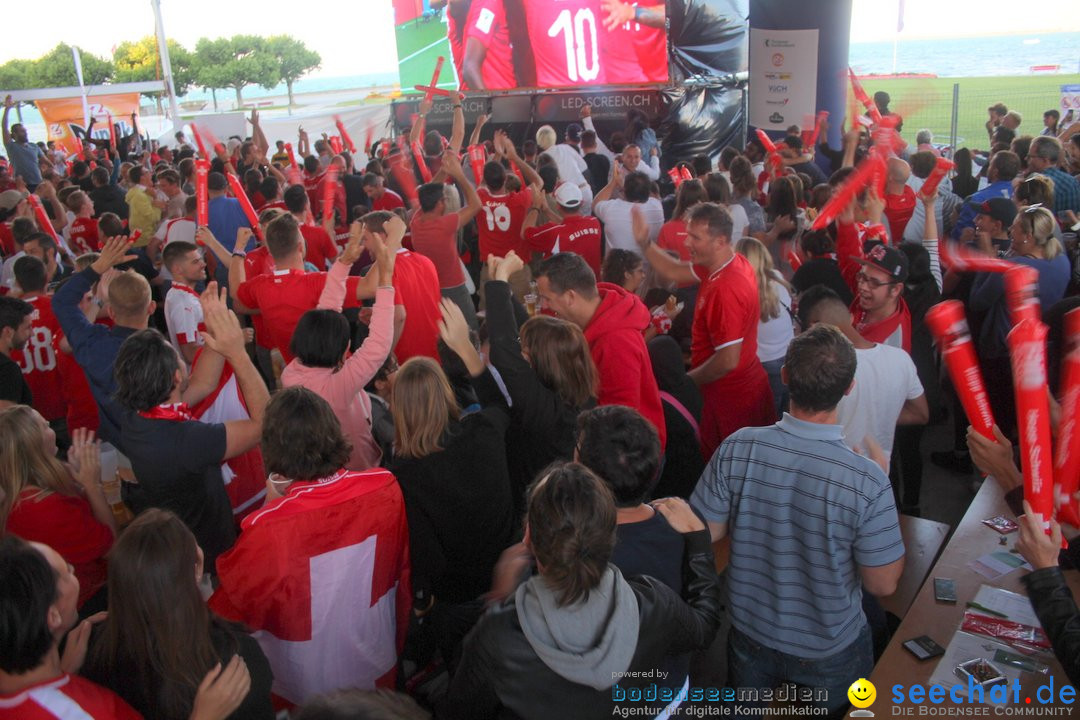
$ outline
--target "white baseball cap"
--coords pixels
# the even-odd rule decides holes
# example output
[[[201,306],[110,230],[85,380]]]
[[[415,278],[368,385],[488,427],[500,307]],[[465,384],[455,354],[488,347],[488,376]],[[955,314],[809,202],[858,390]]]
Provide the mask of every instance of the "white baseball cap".
[[[554,196],[559,205],[566,208],[576,208],[581,204],[583,197],[581,190],[577,185],[569,182],[564,182],[555,189]]]

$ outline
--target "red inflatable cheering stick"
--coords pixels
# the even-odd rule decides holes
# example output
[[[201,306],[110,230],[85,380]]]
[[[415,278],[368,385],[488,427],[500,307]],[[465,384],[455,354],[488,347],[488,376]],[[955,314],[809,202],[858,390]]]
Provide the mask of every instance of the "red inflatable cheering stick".
[[[827,226],[830,222],[843,213],[854,197],[865,187],[873,181],[877,174],[885,172],[884,162],[875,152],[868,155],[822,208],[812,225],[812,230],[819,230]]]
[[[195,185],[196,189],[197,209],[197,225],[200,227],[208,227],[208,177],[210,170],[210,161],[204,157],[195,160],[196,180]]]
[[[1060,520],[1080,528],[1080,506],[1074,496],[1080,488],[1080,308],[1068,312],[1065,317],[1064,343],[1065,355],[1060,375],[1061,418],[1058,430],[1054,468],[1055,490],[1058,501],[1058,516]]]
[[[1038,290],[1038,271],[1027,265],[1016,264],[1004,273],[1004,282],[1007,308],[1014,327],[1026,319],[1030,319],[1036,322],[1041,322],[1041,308]]]
[[[423,148],[423,143],[419,140],[411,142],[411,149],[415,163],[420,172],[422,178],[425,183],[430,182],[432,178],[432,174],[426,163]]]
[[[474,177],[474,182],[478,185],[483,182],[483,169],[486,162],[486,152],[483,145],[470,145],[467,150],[469,161]]]
[[[356,148],[350,136],[345,128],[344,124],[339,115],[335,115],[334,118],[335,124],[340,134],[341,138],[352,154],[356,154]]]
[[[805,141],[804,144],[804,150],[808,149],[812,152],[816,146],[822,128],[829,115],[828,110],[823,110],[818,112],[812,134],[809,139],[809,144],[807,148]]]
[[[925,322],[934,337],[965,412],[974,429],[985,437],[996,442],[992,428],[994,421],[988,397],[976,356],[962,302],[955,300],[948,300],[932,307],[925,315]]]
[[[1047,327],[1040,322],[1026,319],[1012,329],[1007,337],[1012,365],[1017,414],[1017,425],[1021,451],[1021,463],[1024,480],[1024,496],[1044,528],[1049,533],[1049,521],[1054,511],[1053,476],[1049,400],[1047,391],[1046,352]]]
[[[871,119],[875,124],[879,124],[882,119],[880,112],[876,105],[866,92],[852,69],[849,66],[848,70],[854,96],[863,106],[869,114]]]
[[[250,224],[254,235],[261,241],[262,240],[261,231],[258,222],[258,217],[253,207],[239,178],[231,173],[227,173],[227,179],[233,193]]]
[[[429,102],[432,101],[435,95],[450,97],[450,91],[437,88],[440,73],[445,60],[444,56],[438,56],[430,86],[414,85],[415,89],[425,93],[425,100]]]
[[[326,174],[323,180],[322,211],[322,217],[324,224],[330,219],[332,221],[334,217],[334,207],[339,171],[337,166],[331,165]]]
[[[782,175],[783,165],[782,157],[774,144],[765,131],[759,128],[756,132],[759,139],[768,156],[768,163],[771,178],[778,178]]]
[[[39,198],[36,194],[31,193],[27,198],[33,210],[35,218],[40,230],[48,234],[58,246],[62,246],[59,238]]]
[[[941,181],[955,166],[953,162],[945,158],[936,158],[935,166],[923,184],[919,192],[919,197],[928,197],[934,194],[939,186]]]

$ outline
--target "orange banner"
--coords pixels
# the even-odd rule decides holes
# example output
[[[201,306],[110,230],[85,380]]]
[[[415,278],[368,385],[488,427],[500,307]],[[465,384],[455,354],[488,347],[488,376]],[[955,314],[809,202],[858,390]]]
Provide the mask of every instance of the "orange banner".
[[[47,127],[47,138],[65,151],[69,157],[74,155],[79,151],[75,138],[82,139],[86,138],[82,101],[79,97],[34,101]],[[130,118],[132,112],[138,112],[139,104],[139,93],[126,93],[123,94],[94,96],[88,99],[90,118],[96,118],[93,134],[94,138],[109,139],[109,132],[107,116],[111,115],[116,123],[120,126],[118,136],[123,137],[131,133]]]

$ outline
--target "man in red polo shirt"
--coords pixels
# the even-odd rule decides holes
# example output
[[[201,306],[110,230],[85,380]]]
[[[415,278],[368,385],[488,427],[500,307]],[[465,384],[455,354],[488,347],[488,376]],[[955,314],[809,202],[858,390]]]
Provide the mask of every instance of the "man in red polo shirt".
[[[338,253],[336,245],[324,229],[318,226],[305,224],[304,220],[309,209],[309,195],[300,185],[293,185],[285,191],[284,200],[286,207],[296,220],[305,242],[306,252],[304,259],[320,271],[325,270],[336,257]]]
[[[368,171],[363,178],[363,188],[371,203],[372,211],[392,211],[398,208],[404,208],[405,204],[400,195],[384,186],[384,180],[381,176]]]
[[[286,214],[272,221],[266,228],[266,243],[275,266],[273,274],[246,279],[245,257],[239,247],[232,255],[229,270],[230,293],[235,288],[234,302],[237,312],[250,314],[254,311],[260,311],[272,345],[279,350],[287,364],[292,358],[289,346],[295,326],[304,313],[316,307],[327,276],[325,272],[308,273],[304,272],[304,242],[294,215]],[[363,298],[374,296],[374,287],[368,288],[358,276],[348,279],[344,307],[356,307]]]
[[[52,310],[50,299],[46,294],[47,271],[43,262],[36,257],[25,255],[14,262],[14,275],[17,286],[22,289],[21,299],[34,307],[29,337],[22,349],[12,349],[11,360],[19,365],[24,378],[32,393],[34,407],[52,426],[61,425],[66,416],[67,406],[59,360],[58,344],[62,334],[59,323]]]
[[[396,253],[393,281],[395,291],[394,354],[401,363],[414,356],[426,356],[438,361],[438,324],[441,319],[439,277],[434,263],[425,256],[401,247],[401,240],[407,227],[396,214],[384,211],[376,211],[364,215],[360,220],[366,233],[384,234],[388,249]],[[365,280],[373,279],[378,275],[373,269],[366,274]]]
[[[427,183],[420,186],[418,193],[420,208],[411,221],[412,243],[414,250],[432,261],[438,274],[442,296],[453,300],[461,309],[471,328],[477,329],[475,309],[466,281],[465,272],[458,253],[457,234],[480,211],[480,201],[476,191],[466,178],[456,153],[449,149],[442,156],[442,170],[452,178],[465,194],[466,206],[454,213],[446,213],[445,191],[454,191],[442,183]]]
[[[573,252],[583,257],[596,276],[601,276],[601,246],[602,236],[600,223],[595,217],[581,215],[583,195],[579,187],[572,183],[564,182],[555,189],[554,197],[563,214],[562,221],[555,220],[539,226],[535,225],[548,206],[544,194],[534,192],[533,203],[526,214],[522,228],[522,236],[528,252],[541,252],[545,258],[560,252]]]
[[[690,210],[687,222],[687,243],[691,258],[690,263],[683,263],[671,257],[649,240],[649,227],[644,217],[636,208],[633,212],[634,235],[646,258],[660,274],[669,280],[681,283],[700,282],[692,329],[691,370],[688,374],[701,389],[704,403],[701,425],[702,453],[708,458],[728,435],[743,427],[768,425],[775,421],[774,402],[767,375],[757,356],[757,337],[760,315],[758,288],[753,268],[743,256],[735,252],[731,239],[732,221],[726,209],[716,203],[702,203]]]

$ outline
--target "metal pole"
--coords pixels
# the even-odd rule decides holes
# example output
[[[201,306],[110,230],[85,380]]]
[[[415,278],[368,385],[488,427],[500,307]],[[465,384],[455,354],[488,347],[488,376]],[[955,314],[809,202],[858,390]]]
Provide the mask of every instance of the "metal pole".
[[[72,51],[74,64],[79,85],[83,111],[84,128],[88,127],[90,122],[88,101],[87,99],[81,62],[81,55],[78,47],[72,45]]]
[[[170,113],[175,130],[179,130],[181,126],[180,114],[177,102],[170,60],[168,52],[166,35],[164,29],[160,6],[160,0],[150,0],[155,16],[155,20],[157,40],[167,94],[169,99]]]
[[[955,154],[958,140],[957,134],[958,132],[958,116],[959,94],[959,83],[954,83],[952,97],[952,109],[950,133],[950,144],[953,154]]]

